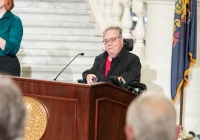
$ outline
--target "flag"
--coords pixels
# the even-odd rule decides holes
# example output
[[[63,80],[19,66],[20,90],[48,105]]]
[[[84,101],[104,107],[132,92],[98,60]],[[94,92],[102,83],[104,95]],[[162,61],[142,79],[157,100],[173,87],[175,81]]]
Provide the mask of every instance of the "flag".
[[[176,101],[179,91],[180,93],[181,88],[186,86],[188,83],[188,79],[189,69],[192,65],[196,63],[196,57],[197,37],[197,0],[177,0],[175,6],[174,30],[173,38],[172,53],[171,74],[171,98],[175,101]]]

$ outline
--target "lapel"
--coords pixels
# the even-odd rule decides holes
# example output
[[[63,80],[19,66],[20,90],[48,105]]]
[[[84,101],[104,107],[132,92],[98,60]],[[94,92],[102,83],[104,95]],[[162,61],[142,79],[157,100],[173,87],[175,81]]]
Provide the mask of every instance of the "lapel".
[[[117,76],[112,74],[114,73],[112,72],[116,71],[115,68],[120,61],[121,61],[124,56],[123,56],[126,50],[124,49],[126,48],[122,48],[122,49],[119,53],[116,58],[113,58],[111,64],[110,71],[105,78],[108,80],[110,79],[107,79],[111,76]]]

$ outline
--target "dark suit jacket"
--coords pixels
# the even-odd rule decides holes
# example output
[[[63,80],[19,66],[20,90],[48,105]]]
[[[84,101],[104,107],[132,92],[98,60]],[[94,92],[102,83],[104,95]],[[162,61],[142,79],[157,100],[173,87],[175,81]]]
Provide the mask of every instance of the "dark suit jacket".
[[[106,60],[108,56],[108,54],[106,51],[95,58],[95,61],[92,68],[83,72],[82,77],[83,75],[83,81],[86,82],[86,78],[87,74],[93,74],[97,76],[98,78],[98,82],[110,82],[109,77],[112,76],[120,76],[128,83],[132,82],[133,81],[140,81],[140,77],[141,65],[139,58],[139,57],[134,54],[130,53],[128,50],[123,47],[122,49],[117,56],[117,57],[112,59],[110,70],[106,77],[104,77],[105,68],[106,64]]]

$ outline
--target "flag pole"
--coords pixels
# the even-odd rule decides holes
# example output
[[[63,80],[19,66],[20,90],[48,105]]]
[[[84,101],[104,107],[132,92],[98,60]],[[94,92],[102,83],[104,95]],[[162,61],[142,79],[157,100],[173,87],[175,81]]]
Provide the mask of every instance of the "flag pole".
[[[184,94],[184,82],[181,89],[180,98],[180,109],[179,122],[179,126],[182,127],[183,126],[182,123],[183,109],[183,104],[184,100],[183,102]]]
[[[183,84],[181,88],[180,99],[180,109],[179,124],[180,129],[179,136],[180,140],[192,140],[193,138],[193,136],[189,134],[186,134],[184,129],[183,128],[183,122],[182,124],[183,120],[182,122],[183,118],[182,119],[183,115],[183,107],[184,103],[183,105],[184,101],[184,81]]]
[[[182,140],[184,140],[184,137],[186,140],[185,136],[186,136],[185,132],[183,128],[182,122],[183,110],[183,102],[184,88],[184,83],[181,88],[180,97],[180,103],[179,118],[179,129],[180,127],[179,138]]]
[[[189,134],[188,135],[186,134],[184,129],[183,126],[183,122],[182,124],[183,120],[183,111],[184,105],[183,107],[184,103],[184,72],[183,75],[183,83],[181,88],[180,99],[180,108],[179,123],[180,130],[179,134],[179,138],[182,140],[192,140],[193,136]],[[184,54],[186,51],[186,43],[187,29],[186,31],[187,25],[187,19],[188,21],[187,16],[188,16],[187,13],[188,12],[184,13],[186,14],[185,17],[186,15],[185,21],[185,25],[186,27],[184,31],[184,37],[185,35],[184,41],[185,39],[184,44]],[[185,8],[187,12],[187,10],[188,10],[185,4]],[[192,0],[188,0],[188,3],[192,2],[190,1]]]

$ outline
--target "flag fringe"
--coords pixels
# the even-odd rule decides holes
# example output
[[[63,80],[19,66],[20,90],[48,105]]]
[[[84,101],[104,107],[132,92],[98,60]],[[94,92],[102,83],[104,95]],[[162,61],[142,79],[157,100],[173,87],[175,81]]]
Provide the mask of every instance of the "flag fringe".
[[[190,59],[189,66],[187,70],[185,70],[184,75],[184,80],[182,79],[177,89],[176,94],[176,95],[173,101],[175,102],[173,103],[175,103],[178,97],[178,95],[180,91],[182,86],[185,86],[183,87],[187,86],[188,82],[188,78],[185,76],[188,76],[190,71],[190,67],[192,67],[195,63],[196,65],[196,60],[197,59],[193,58],[193,55],[190,51],[189,53]]]

